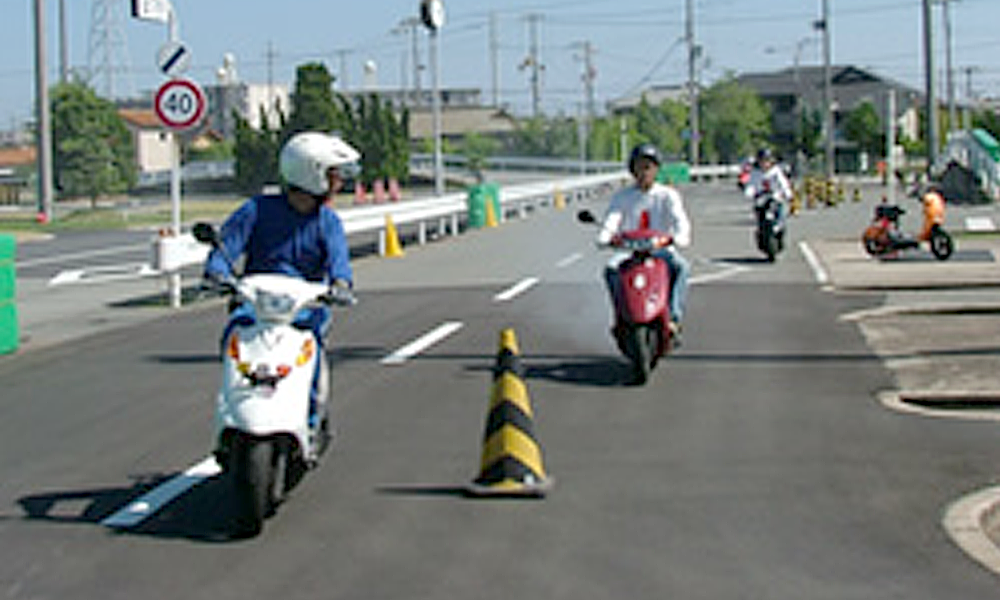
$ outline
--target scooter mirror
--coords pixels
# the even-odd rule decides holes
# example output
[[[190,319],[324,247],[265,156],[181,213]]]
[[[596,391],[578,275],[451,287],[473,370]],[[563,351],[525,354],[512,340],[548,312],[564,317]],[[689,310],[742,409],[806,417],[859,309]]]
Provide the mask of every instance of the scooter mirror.
[[[577,212],[577,218],[579,222],[586,223],[595,223],[596,219],[592,212],[585,209]]]
[[[192,233],[196,240],[203,243],[210,244],[214,246],[218,244],[218,238],[216,230],[210,223],[200,222],[193,225]]]

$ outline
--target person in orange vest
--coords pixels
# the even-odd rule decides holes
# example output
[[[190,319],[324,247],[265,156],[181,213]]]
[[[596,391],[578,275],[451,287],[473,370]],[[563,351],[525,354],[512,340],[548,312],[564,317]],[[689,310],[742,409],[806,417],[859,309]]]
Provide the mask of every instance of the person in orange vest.
[[[932,185],[927,188],[922,197],[923,211],[924,220],[920,237],[921,241],[930,239],[931,230],[936,225],[943,226],[945,221],[945,199],[939,186]]]

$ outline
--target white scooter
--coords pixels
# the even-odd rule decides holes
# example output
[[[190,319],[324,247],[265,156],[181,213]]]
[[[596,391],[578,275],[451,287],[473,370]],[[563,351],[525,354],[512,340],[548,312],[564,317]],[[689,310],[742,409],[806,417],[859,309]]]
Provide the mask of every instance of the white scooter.
[[[216,403],[215,428],[216,459],[232,483],[237,505],[239,534],[256,535],[261,531],[264,519],[273,514],[276,508],[309,468],[314,467],[331,439],[326,411],[329,388],[328,361],[312,331],[293,326],[292,321],[300,309],[321,304],[353,305],[357,300],[346,290],[339,296],[330,297],[326,285],[279,274],[254,274],[235,278],[224,290],[239,300],[252,303],[256,319],[250,323],[235,323],[223,343],[223,376]],[[197,224],[192,232],[199,241],[221,248],[214,228],[207,224]],[[310,393],[318,362],[319,372],[317,412],[310,427]]]

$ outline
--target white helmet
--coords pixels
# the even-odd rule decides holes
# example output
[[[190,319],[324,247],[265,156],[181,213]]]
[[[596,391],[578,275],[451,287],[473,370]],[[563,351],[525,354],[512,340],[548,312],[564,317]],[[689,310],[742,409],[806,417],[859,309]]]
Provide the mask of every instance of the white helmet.
[[[352,146],[336,136],[315,132],[304,132],[292,136],[282,148],[279,159],[280,173],[286,183],[316,196],[325,195],[330,190],[327,175],[328,169],[356,162],[360,157],[360,153]]]

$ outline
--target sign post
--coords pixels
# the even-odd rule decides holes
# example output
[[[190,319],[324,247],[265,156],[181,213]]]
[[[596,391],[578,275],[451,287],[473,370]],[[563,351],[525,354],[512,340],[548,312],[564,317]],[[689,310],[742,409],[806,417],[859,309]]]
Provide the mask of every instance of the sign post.
[[[179,143],[176,133],[192,128],[199,124],[205,113],[205,95],[199,86],[191,80],[183,79],[172,79],[161,85],[154,99],[154,109],[161,122],[172,131],[169,135],[172,155],[171,166],[172,238],[180,241],[181,231],[181,172]],[[171,307],[178,308],[181,304],[181,278],[179,270],[170,274],[169,292]],[[167,54],[165,62],[175,65],[179,64],[176,57],[180,55],[177,49],[160,54]],[[168,65],[161,65],[166,72]],[[158,243],[166,243],[161,237]],[[177,48],[184,49],[178,43]]]

